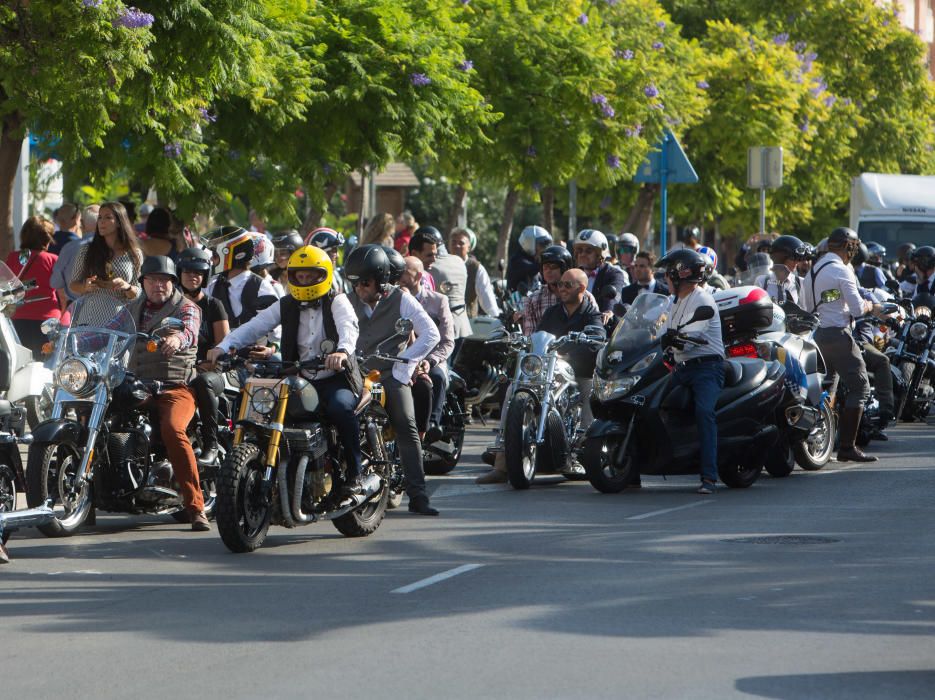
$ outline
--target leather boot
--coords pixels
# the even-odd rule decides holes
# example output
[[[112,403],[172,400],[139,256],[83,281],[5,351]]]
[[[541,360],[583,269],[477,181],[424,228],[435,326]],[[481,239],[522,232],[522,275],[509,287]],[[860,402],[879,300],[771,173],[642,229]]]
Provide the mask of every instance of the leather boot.
[[[863,411],[863,407],[849,408],[845,407],[842,411],[841,421],[839,431],[840,446],[837,455],[837,461],[842,462],[850,461],[859,462],[875,462],[879,458],[863,453],[855,444],[856,437]]]
[[[506,483],[508,479],[506,469],[505,456],[503,452],[496,453],[494,464],[494,468],[486,474],[477,477],[474,483],[483,484],[489,484]]]

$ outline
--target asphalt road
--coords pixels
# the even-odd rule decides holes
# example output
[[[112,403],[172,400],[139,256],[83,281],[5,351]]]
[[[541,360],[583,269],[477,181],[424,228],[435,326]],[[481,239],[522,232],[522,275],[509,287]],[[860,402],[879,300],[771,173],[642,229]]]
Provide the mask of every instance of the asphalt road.
[[[554,480],[524,492],[473,483],[486,433],[473,427],[463,465],[450,476],[430,480],[440,518],[420,518],[395,510],[368,539],[344,539],[328,522],[293,531],[275,528],[263,549],[250,555],[229,555],[215,532],[195,534],[165,518],[98,517],[98,526],[70,539],[52,540],[30,532],[16,532],[9,545],[15,561],[0,568],[0,695],[5,699],[61,696],[98,699],[370,697],[407,698],[935,698],[935,425],[893,428],[889,444],[873,444],[882,461],[865,466],[831,464],[823,471],[762,480],[747,490],[696,496],[694,478],[644,478],[645,489],[613,496],[597,494],[588,484]]]

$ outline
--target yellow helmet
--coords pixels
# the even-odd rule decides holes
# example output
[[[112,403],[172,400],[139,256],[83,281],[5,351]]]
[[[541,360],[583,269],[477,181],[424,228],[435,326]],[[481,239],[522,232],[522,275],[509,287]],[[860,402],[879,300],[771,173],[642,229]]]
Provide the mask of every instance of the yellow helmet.
[[[288,273],[288,290],[290,295],[299,302],[312,302],[326,295],[331,289],[333,278],[333,266],[329,255],[322,249],[310,245],[306,245],[294,251],[289,258],[287,269]],[[308,284],[300,284],[296,278],[296,273],[303,270],[312,271],[314,275]]]

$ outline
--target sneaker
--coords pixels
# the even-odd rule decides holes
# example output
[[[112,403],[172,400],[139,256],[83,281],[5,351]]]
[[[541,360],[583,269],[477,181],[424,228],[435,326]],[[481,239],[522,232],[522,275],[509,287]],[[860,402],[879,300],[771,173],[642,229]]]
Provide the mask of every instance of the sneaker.
[[[714,482],[703,480],[697,490],[697,494],[708,495],[715,493],[716,489],[716,485]]]
[[[211,530],[210,524],[204,511],[191,512],[191,530],[197,532],[206,532]]]

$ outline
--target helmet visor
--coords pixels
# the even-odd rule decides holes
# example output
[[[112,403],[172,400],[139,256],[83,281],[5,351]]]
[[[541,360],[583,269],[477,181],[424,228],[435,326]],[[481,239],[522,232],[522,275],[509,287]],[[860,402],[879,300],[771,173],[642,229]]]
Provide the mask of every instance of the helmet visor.
[[[327,270],[316,267],[314,268],[293,268],[288,270],[288,278],[289,284],[298,287],[305,287],[317,285],[325,281],[327,277]]]

